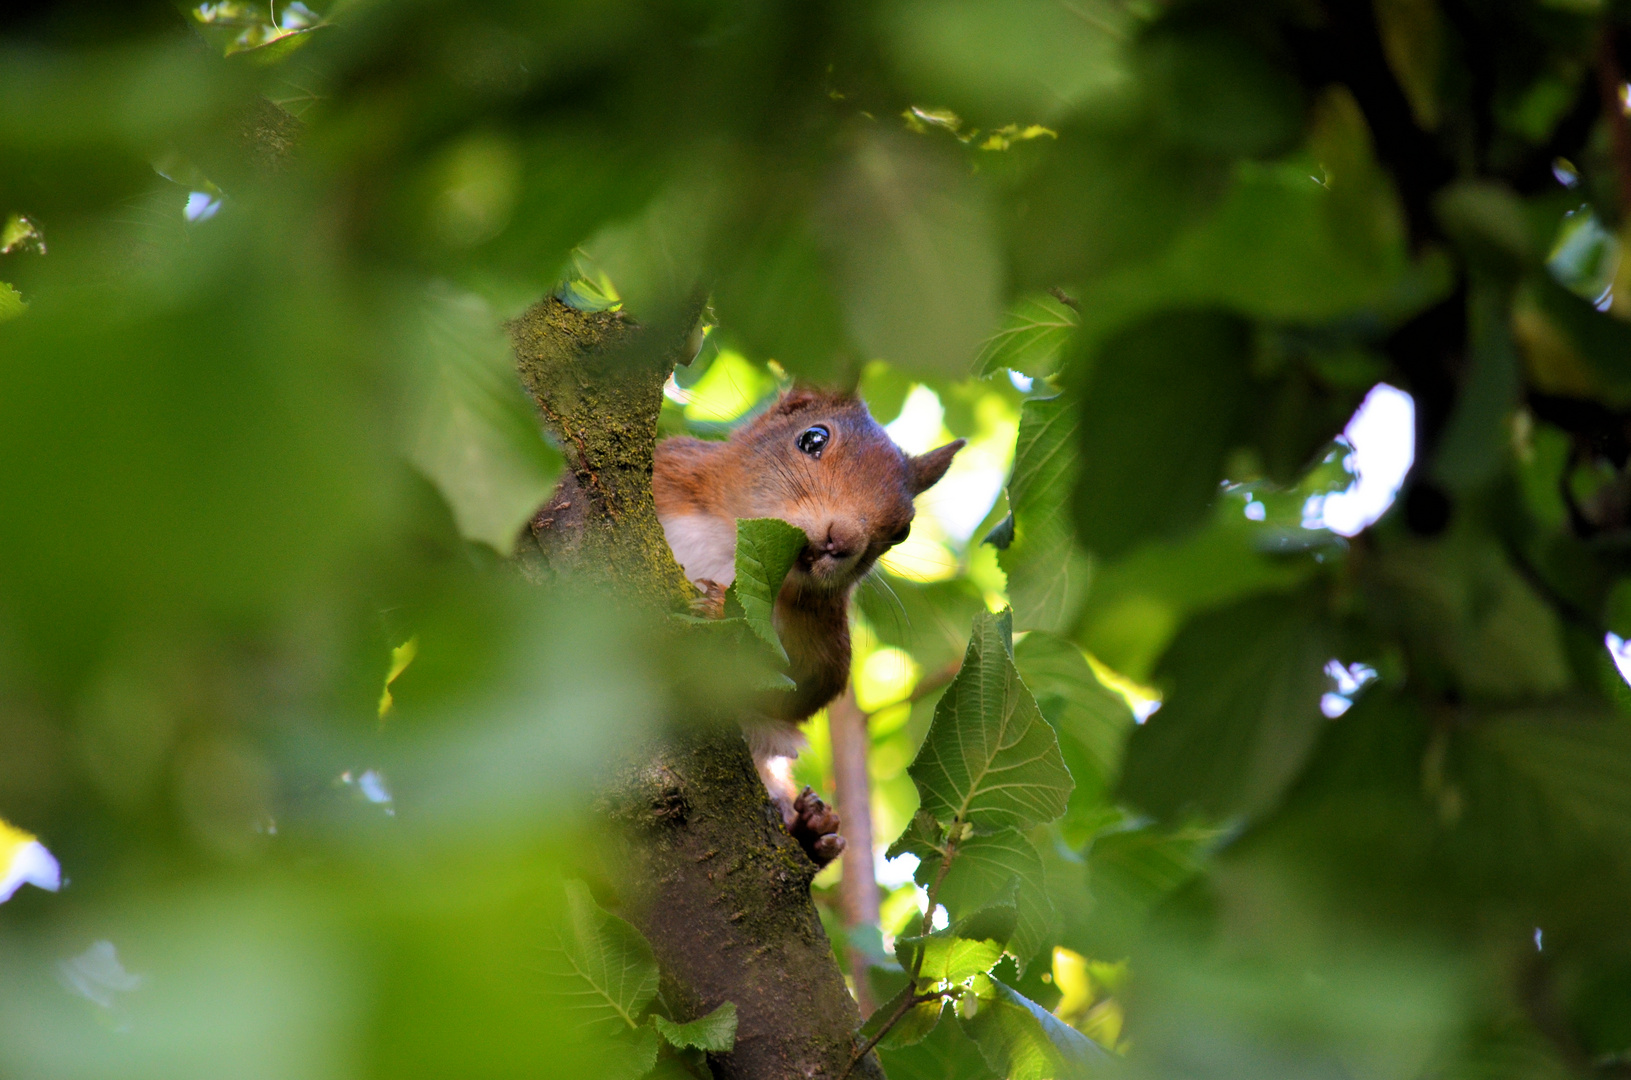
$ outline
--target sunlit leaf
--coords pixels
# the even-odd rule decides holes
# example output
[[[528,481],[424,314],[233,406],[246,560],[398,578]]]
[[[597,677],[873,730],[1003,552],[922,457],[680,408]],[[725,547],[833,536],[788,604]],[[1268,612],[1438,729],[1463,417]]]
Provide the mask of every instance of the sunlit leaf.
[[[937,706],[932,726],[909,771],[921,793],[923,808],[941,821],[967,822],[979,827],[1026,825],[1053,820],[1063,813],[1073,783],[1061,757],[1056,738],[1015,670],[1011,655],[1011,615],[978,614],[962,669]]]
[[[13,318],[23,313],[27,306],[20,294],[15,288],[4,282],[0,282],[0,322]]]
[[[1052,295],[1036,294],[1021,299],[1010,308],[1000,329],[985,342],[976,361],[976,370],[988,375],[1006,368],[1034,377],[1050,376],[1057,369],[1062,353],[1071,333],[1081,322],[1075,310]]]

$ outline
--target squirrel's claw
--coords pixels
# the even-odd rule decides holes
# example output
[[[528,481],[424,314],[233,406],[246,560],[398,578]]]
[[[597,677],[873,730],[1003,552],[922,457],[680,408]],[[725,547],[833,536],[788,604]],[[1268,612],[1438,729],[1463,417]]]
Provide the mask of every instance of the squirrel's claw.
[[[793,803],[794,819],[787,829],[818,867],[824,867],[839,856],[845,848],[845,839],[838,834],[840,819],[836,811],[825,804],[808,785]]]
[[[726,587],[714,581],[703,579],[694,583],[703,593],[691,601],[691,608],[694,613],[702,617],[716,619],[723,618],[725,613]]]

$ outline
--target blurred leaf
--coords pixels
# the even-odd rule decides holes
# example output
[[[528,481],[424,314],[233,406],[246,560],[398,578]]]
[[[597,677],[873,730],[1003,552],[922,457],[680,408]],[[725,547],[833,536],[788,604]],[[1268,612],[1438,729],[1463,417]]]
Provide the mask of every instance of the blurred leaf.
[[[1247,371],[1249,344],[1245,325],[1226,315],[1208,312],[1171,312],[1123,331],[1099,347],[1083,388],[1076,442],[1080,459],[1075,502],[1077,534],[1091,551],[1111,556],[1121,554],[1146,539],[1187,533],[1202,522],[1222,480],[1225,455],[1233,441],[1250,392]]]
[[[1436,542],[1398,542],[1364,568],[1371,579],[1375,621],[1411,644],[1417,676],[1452,685],[1458,692],[1485,698],[1521,699],[1557,694],[1572,682],[1556,613],[1513,566],[1498,542],[1461,524]]]
[[[517,379],[511,349],[491,312],[475,297],[435,293],[416,305],[418,334],[411,345],[421,358],[422,382],[408,453],[415,465],[436,484],[452,508],[461,533],[508,556],[514,548],[521,529],[552,492],[562,464],[561,455],[543,438],[536,412]]]
[[[990,980],[988,994],[967,998],[959,1005],[961,1027],[978,1045],[991,1069],[1010,1080],[1063,1080],[1085,1076],[1096,1066],[1107,1060],[1103,1052],[1083,1035],[1001,981]]]
[[[727,1053],[734,1045],[737,1028],[737,1010],[733,1002],[725,1002],[707,1015],[686,1023],[675,1023],[660,1015],[653,1018],[656,1029],[668,1043],[678,1048],[692,1048],[714,1053]]]
[[[777,200],[766,209],[763,218],[738,228],[747,233],[740,246],[733,249],[724,272],[714,286],[713,302],[721,320],[757,357],[773,358],[799,377],[818,381],[831,378],[837,359],[846,351],[845,316],[811,210],[800,202]]]
[[[1490,716],[1465,738],[1456,769],[1448,775],[1461,786],[1453,795],[1469,819],[1462,826],[1478,829],[1469,842],[1483,847],[1472,854],[1510,880],[1520,876],[1539,882],[1566,880],[1568,874],[1582,872],[1605,879],[1631,865],[1624,853],[1631,834],[1631,721],[1606,711],[1564,702],[1546,709],[1515,710]]]
[[[1076,785],[1071,797],[1072,808],[1094,806],[1101,802],[1118,771],[1127,734],[1133,728],[1133,716],[1124,699],[1101,684],[1077,646],[1065,639],[1039,631],[1028,634],[1014,649],[1015,664],[1044,716],[1059,735],[1061,747]]]
[[[24,313],[27,306],[20,294],[15,288],[4,282],[0,282],[0,323]]]
[[[1172,687],[1159,710],[1129,738],[1120,789],[1128,799],[1168,820],[1191,808],[1221,819],[1236,814],[1257,815],[1269,809],[1301,768],[1325,721],[1318,705],[1327,683],[1322,669],[1332,653],[1327,628],[1307,598],[1264,596],[1194,618],[1179,634],[1159,667],[1158,678]]]
[[[823,235],[848,328],[867,358],[882,357],[908,371],[960,377],[970,372],[981,345],[998,322],[1000,277],[995,231],[981,189],[951,160],[940,158],[921,140],[870,136],[858,142],[825,193],[820,212]]]
[[[1081,281],[1157,257],[1211,208],[1228,188],[1228,169],[1214,159],[1149,138],[1147,128],[1131,122],[1062,125],[1057,143],[1048,147],[1041,165],[1018,186],[1012,197],[1011,248],[1019,287],[1038,290]],[[1093,309],[1084,301],[1083,312]]]
[[[707,166],[695,164],[683,170],[638,216],[609,224],[582,245],[593,265],[608,275],[627,309],[640,322],[661,324],[671,319],[702,289],[712,232],[723,210],[722,178],[716,170],[722,163],[712,162]]]
[[[976,360],[975,369],[980,375],[990,375],[1006,368],[1033,377],[1045,377],[1057,370],[1061,355],[1072,332],[1081,321],[1074,310],[1051,295],[1033,294],[1016,302],[1005,315],[1002,327],[986,341]]]
[[[977,613],[985,609],[984,596],[964,577],[938,582],[921,583],[892,577],[885,581],[873,574],[863,581],[854,598],[881,643],[908,651],[926,672],[934,672],[960,660],[967,644],[967,629]]]
[[[582,881],[566,882],[567,909],[564,922],[558,929],[558,947],[545,951],[553,963],[545,972],[549,991],[581,1026],[608,1035],[637,1031],[631,1061],[645,1054],[648,1043],[653,1062],[656,1048],[655,1031],[648,1041],[640,1030],[640,1017],[657,994],[659,977],[656,960],[646,940],[632,925],[599,907]]]
[[[1068,507],[1078,472],[1076,453],[1079,427],[1076,408],[1065,395],[1028,401],[1023,406],[1008,490],[1012,536],[999,554],[999,562],[1008,576],[1008,592],[1020,630],[1066,630],[1071,625],[1094,569],[1088,557],[1076,546]]]
[[[1091,896],[1091,907],[1084,919],[1075,920],[1074,934],[1065,939],[1086,955],[1121,956],[1129,954],[1138,943],[1150,914],[1157,906],[1204,871],[1206,854],[1221,835],[1219,830],[1197,826],[1170,827],[1130,820],[1117,822],[1093,839],[1088,849],[1085,882]]]
[[[976,617],[969,647],[960,672],[936,707],[933,723],[909,771],[920,792],[924,809],[940,820],[989,827],[1025,825],[1052,820],[1064,812],[1073,783],[1061,757],[1056,738],[1015,670],[1011,655],[1011,615],[982,613]]]
[[[1528,281],[1529,292],[1546,320],[1555,328],[1554,342],[1564,351],[1572,368],[1583,368],[1591,390],[1602,394],[1615,404],[1631,403],[1631,324],[1599,311],[1588,301],[1577,296],[1559,284],[1548,274],[1535,274]],[[1531,364],[1536,358],[1531,347]]]
[[[748,627],[786,663],[786,655],[774,625],[773,609],[784,579],[808,541],[803,530],[777,519],[742,519],[737,522],[736,573],[731,589],[742,608]]]
[[[1389,67],[1406,95],[1417,124],[1425,131],[1435,130],[1440,122],[1439,85],[1444,43],[1444,35],[1441,18],[1434,0],[1375,0],[1373,5],[1379,34]]]
[[[1492,282],[1474,280],[1468,287],[1469,362],[1460,399],[1442,434],[1433,465],[1432,475],[1453,493],[1463,493],[1489,481],[1503,465],[1510,439],[1507,423],[1522,399],[1520,362],[1511,326],[1510,291],[1498,289]]]
[[[1044,0],[957,0],[935,3],[908,0],[879,6],[886,43],[924,102],[945,103],[991,124],[1015,119],[1044,121],[1091,97],[1117,89],[1125,75],[1119,56],[1124,39],[1133,31],[1133,21],[1123,4],[1094,0],[1069,7]]]
[[[1302,133],[1304,106],[1301,84],[1242,39],[1227,30],[1174,19],[1142,36],[1135,53],[1141,82],[1164,134],[1174,143],[1205,152],[1236,156],[1265,157],[1290,149]]]

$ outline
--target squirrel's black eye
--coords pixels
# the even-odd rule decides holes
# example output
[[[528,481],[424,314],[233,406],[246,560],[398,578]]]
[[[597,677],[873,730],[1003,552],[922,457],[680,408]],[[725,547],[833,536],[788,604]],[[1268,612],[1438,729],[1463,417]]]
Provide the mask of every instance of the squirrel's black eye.
[[[795,444],[800,451],[818,459],[831,438],[827,426],[816,425],[805,430],[795,439]]]

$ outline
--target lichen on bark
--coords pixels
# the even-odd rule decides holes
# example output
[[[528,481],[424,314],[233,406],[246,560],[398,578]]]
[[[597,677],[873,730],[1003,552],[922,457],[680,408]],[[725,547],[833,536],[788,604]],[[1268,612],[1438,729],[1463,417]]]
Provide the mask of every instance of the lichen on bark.
[[[739,1010],[736,1049],[710,1061],[720,1080],[780,1080],[785,1077],[838,1078],[851,1063],[859,1019],[809,893],[815,867],[784,829],[761,784],[738,728],[725,717],[673,716],[667,732],[631,757],[599,802],[622,841],[618,888],[628,916],[649,938],[662,968],[665,997],[688,1020],[731,1000]],[[655,514],[650,479],[663,384],[676,362],[690,359],[692,326],[644,329],[616,312],[580,312],[550,297],[508,325],[522,380],[569,462],[561,487],[533,519],[519,557],[537,580],[567,575],[604,582],[620,593],[673,611],[697,596],[671,556]],[[881,1079],[883,1072],[871,1055],[850,1075]]]

